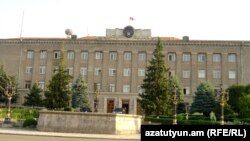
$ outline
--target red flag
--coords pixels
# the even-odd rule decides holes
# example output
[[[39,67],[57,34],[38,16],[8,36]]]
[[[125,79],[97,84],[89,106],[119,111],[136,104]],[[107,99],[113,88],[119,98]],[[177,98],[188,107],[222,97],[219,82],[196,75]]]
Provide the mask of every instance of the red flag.
[[[129,20],[134,21],[135,19],[133,17],[129,17]]]

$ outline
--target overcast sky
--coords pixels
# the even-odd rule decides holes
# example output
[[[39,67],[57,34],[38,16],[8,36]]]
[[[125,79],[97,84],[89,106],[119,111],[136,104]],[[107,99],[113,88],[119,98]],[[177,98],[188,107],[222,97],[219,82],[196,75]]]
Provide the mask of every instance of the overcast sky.
[[[21,36],[24,37],[66,37],[65,33],[65,29],[70,28],[79,37],[90,35],[91,36],[105,36],[106,28],[123,28],[129,24],[138,29],[151,29],[152,36],[158,36],[182,38],[182,36],[189,36],[190,39],[213,40],[250,40],[250,0],[0,0],[0,38],[16,38]],[[129,21],[129,17],[133,17],[135,21]],[[23,18],[23,27],[22,24],[22,16]],[[21,26],[22,28],[22,35],[21,32]]]

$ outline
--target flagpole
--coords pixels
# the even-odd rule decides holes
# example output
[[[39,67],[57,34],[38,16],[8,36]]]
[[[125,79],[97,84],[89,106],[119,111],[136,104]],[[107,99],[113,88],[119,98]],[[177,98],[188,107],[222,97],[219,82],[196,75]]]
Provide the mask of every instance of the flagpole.
[[[23,11],[21,23],[20,38],[20,41],[22,41],[22,33],[23,27],[24,15],[24,9]]]

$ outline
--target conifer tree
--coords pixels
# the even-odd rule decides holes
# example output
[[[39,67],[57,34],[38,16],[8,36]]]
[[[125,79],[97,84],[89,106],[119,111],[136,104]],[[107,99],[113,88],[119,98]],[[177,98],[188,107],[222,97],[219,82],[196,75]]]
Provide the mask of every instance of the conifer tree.
[[[211,83],[207,82],[202,82],[197,88],[197,89],[195,93],[195,97],[193,102],[191,106],[191,113],[195,112],[199,112],[208,117],[211,111],[215,110],[216,105],[215,94],[214,89]]]
[[[46,107],[50,109],[58,109],[62,108],[67,107],[69,106],[71,90],[69,85],[72,79],[72,76],[69,75],[68,71],[65,67],[64,62],[63,53],[61,50],[60,57],[58,68],[54,70],[54,74],[49,82],[49,83],[48,87],[47,85],[48,91],[45,92],[45,101],[44,99],[45,107]]]
[[[89,107],[88,95],[87,90],[87,86],[83,79],[82,75],[79,75],[79,76],[72,88],[72,106],[73,108],[82,107]]]
[[[37,83],[34,83],[31,89],[29,94],[26,96],[25,97],[26,100],[24,104],[26,106],[42,106],[43,101],[42,98],[42,94],[41,96],[42,89],[39,88]]]
[[[150,60],[150,64],[147,68],[145,79],[143,81],[143,85],[142,83],[141,87],[143,90],[143,92],[139,94],[140,98],[140,102],[144,110],[146,115],[150,115],[155,114],[155,115],[166,114],[168,110],[171,106],[168,106],[173,104],[168,100],[172,99],[170,97],[169,90],[170,92],[169,85],[169,70],[166,65],[165,60],[165,55],[161,52],[163,51],[163,47],[160,41],[160,39],[158,39],[158,41],[156,45],[156,49],[154,50],[152,59]]]

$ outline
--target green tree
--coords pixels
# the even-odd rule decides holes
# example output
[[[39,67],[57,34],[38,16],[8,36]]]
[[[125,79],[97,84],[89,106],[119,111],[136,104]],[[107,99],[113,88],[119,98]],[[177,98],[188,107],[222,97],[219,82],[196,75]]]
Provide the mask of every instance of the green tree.
[[[246,88],[245,85],[233,85],[227,89],[228,93],[229,93],[229,97],[228,104],[232,106],[230,107],[237,113],[241,112],[240,111],[239,105],[239,101],[240,97],[242,97],[247,89],[244,88]]]
[[[48,87],[47,85],[48,91],[45,92],[45,98],[44,102],[45,106],[46,107],[50,109],[58,109],[63,108],[69,106],[71,90],[69,85],[72,79],[72,76],[70,76],[67,69],[65,68],[63,56],[63,52],[61,51],[60,55],[61,54],[58,66],[58,67],[59,68],[54,70],[54,74],[49,82],[49,83]]]
[[[145,111],[145,114],[148,115],[154,114],[157,115],[164,114],[168,113],[169,108],[170,108],[169,104],[173,105],[172,104],[171,100],[170,102],[172,91],[170,95],[169,91],[171,91],[168,87],[170,86],[169,77],[169,70],[166,65],[165,60],[165,55],[161,52],[163,51],[163,47],[160,41],[160,39],[158,39],[158,41],[156,45],[156,49],[154,50],[152,59],[150,60],[150,64],[147,68],[145,79],[143,81],[143,85],[142,83],[141,87],[143,90],[143,92],[139,94],[140,98],[140,102],[142,106],[142,107]]]
[[[26,101],[24,103],[25,106],[42,106],[43,102],[41,92],[42,94],[42,90],[39,88],[37,83],[34,83],[30,91],[27,96],[25,96]]]
[[[87,86],[83,79],[82,75],[79,75],[79,76],[72,88],[72,106],[73,108],[82,107],[89,107],[88,95],[87,90]]]
[[[191,113],[198,112],[202,113],[206,116],[209,117],[210,112],[214,110],[215,110],[216,105],[215,94],[214,89],[211,83],[207,82],[203,82],[197,87],[197,91],[196,89],[194,100],[191,106]]]
[[[240,96],[239,102],[240,116],[245,118],[249,118],[250,116],[250,95],[248,94],[249,95],[245,95],[241,97]]]

